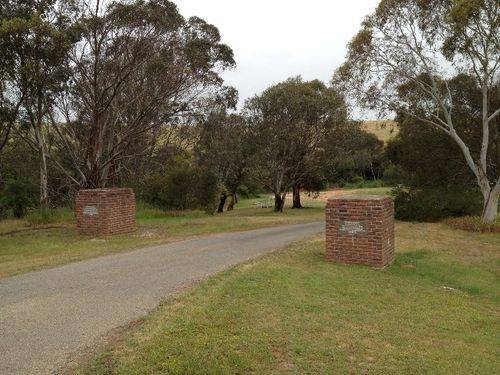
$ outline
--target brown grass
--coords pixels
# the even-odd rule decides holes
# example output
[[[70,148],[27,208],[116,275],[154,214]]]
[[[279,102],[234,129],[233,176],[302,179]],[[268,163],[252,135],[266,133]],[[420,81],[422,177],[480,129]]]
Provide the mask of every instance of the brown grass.
[[[385,143],[396,136],[398,132],[397,123],[391,120],[369,120],[363,122],[362,128],[366,131],[375,135],[381,140]]]
[[[487,223],[481,220],[480,216],[465,216],[463,217],[448,218],[444,220],[445,224],[453,228],[471,232],[488,233],[500,233],[500,221],[493,223]]]

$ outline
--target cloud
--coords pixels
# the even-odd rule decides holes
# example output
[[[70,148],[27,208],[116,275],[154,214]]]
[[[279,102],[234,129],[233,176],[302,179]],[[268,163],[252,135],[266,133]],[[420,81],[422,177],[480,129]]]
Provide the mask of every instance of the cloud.
[[[237,88],[240,95],[240,105],[249,97],[259,93],[270,85],[281,81],[291,76],[302,75],[304,79],[318,79],[329,81],[334,71],[344,60],[347,44],[359,29],[363,18],[375,9],[379,0],[311,0],[307,1],[287,0],[175,0],[182,14],[187,17],[197,15],[218,27],[224,42],[234,50],[238,68],[223,75],[227,83]]]

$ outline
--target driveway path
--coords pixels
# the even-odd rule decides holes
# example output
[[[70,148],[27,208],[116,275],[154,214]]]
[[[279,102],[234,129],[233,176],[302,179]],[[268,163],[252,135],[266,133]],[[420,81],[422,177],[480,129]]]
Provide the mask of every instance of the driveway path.
[[[233,265],[258,256],[324,230],[324,222],[318,222],[239,232],[218,234],[119,254],[101,257],[0,280],[0,374],[47,374],[54,373],[87,348],[99,343],[112,329],[123,326],[148,313],[176,289]]]

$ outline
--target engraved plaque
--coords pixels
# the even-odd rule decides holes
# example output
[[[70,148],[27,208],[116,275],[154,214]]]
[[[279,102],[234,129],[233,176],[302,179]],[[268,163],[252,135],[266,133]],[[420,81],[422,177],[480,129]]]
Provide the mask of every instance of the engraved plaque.
[[[365,223],[361,221],[340,221],[339,226],[339,232],[342,234],[356,235],[361,233],[365,233],[366,231],[365,227]]]
[[[94,216],[98,215],[98,209],[96,205],[86,205],[83,210],[83,214],[86,216]]]

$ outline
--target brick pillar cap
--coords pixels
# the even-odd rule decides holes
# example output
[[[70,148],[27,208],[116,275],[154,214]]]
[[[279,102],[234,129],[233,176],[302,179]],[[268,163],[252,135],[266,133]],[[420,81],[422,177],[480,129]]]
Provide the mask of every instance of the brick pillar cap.
[[[103,193],[108,192],[133,191],[133,189],[129,188],[116,188],[112,187],[110,188],[106,188],[88,189],[81,189],[77,191],[80,192],[88,192]]]
[[[353,194],[351,195],[343,195],[329,198],[328,200],[331,201],[341,200],[356,201],[378,201],[385,200],[389,199],[392,200],[392,198],[387,196],[375,195],[363,195]]]

